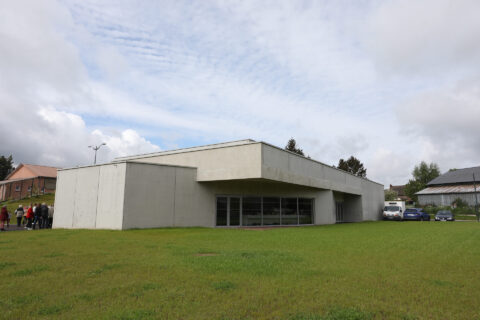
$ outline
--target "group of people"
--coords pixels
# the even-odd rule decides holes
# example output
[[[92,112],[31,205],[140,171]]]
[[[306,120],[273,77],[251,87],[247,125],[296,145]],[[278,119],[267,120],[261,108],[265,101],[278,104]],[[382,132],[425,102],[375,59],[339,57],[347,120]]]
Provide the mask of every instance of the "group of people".
[[[26,208],[21,205],[15,210],[14,214],[17,220],[17,227],[24,226],[28,230],[34,230],[38,224],[38,229],[46,229],[51,228],[53,223],[54,207],[53,205],[48,206],[44,203],[40,204],[35,203]],[[7,206],[2,206],[0,213],[0,231],[5,231],[5,226],[6,224],[8,229],[10,225],[10,214],[8,211]]]

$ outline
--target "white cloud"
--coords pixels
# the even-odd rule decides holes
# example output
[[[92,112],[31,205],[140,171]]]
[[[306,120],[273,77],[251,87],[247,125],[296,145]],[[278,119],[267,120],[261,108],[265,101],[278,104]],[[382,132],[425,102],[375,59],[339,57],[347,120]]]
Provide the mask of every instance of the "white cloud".
[[[367,44],[378,66],[384,71],[398,73],[411,77],[419,74],[423,75],[444,76],[446,72],[451,73],[462,71],[470,72],[472,65],[478,66],[480,62],[480,21],[479,17],[480,7],[480,2],[476,0],[422,0],[410,1],[395,0],[382,2],[370,17]],[[476,67],[474,72],[479,72]]]
[[[440,0],[364,2],[360,4],[345,1],[327,2],[257,1],[184,3],[180,1],[129,3],[85,1],[75,3],[68,1],[17,2],[6,3],[0,12],[0,100],[4,116],[0,118],[0,132],[7,142],[0,144],[0,153],[13,153],[18,161],[43,161],[63,165],[90,163],[93,152],[86,145],[104,142],[108,145],[99,152],[99,161],[107,161],[114,156],[155,151],[158,145],[179,147],[244,138],[262,140],[282,146],[293,136],[307,154],[325,163],[336,164],[338,159],[354,155],[366,164],[369,177],[381,182],[398,184],[406,182],[415,163],[424,160],[436,161],[443,167],[459,167],[478,158],[476,151],[469,151],[468,145],[477,145],[478,132],[466,114],[476,114],[480,48],[477,41],[480,30],[476,14],[478,1],[459,0],[452,9],[448,1]],[[434,124],[450,125],[456,132],[447,135]]]
[[[418,152],[423,159],[438,163],[443,171],[453,168],[457,168],[480,165],[480,127],[479,123],[480,115],[480,81],[476,79],[470,79],[466,81],[462,81],[452,88],[446,88],[423,93],[411,99],[397,108],[398,117],[405,125],[409,139],[415,139],[420,147]]]
[[[38,164],[62,166],[78,165],[90,163],[93,152],[86,147],[101,139],[110,142],[110,146],[98,153],[100,162],[109,160],[116,156],[140,152],[158,151],[158,146],[151,143],[131,129],[120,131],[111,130],[107,133],[90,128],[79,113],[83,110],[77,106],[87,105],[91,101],[96,99],[90,88],[94,87],[95,82],[89,79],[87,71],[76,46],[67,40],[65,34],[75,27],[68,10],[54,1],[32,2],[15,1],[4,5],[0,14],[0,83],[0,101],[2,112],[0,119],[0,135],[2,139],[0,146],[0,154],[13,154],[15,161]],[[100,57],[108,72],[114,76],[113,63],[120,67],[119,59],[106,63],[106,55],[115,56],[112,52],[105,51]],[[116,96],[114,91],[102,90],[103,95],[110,94],[113,100]]]

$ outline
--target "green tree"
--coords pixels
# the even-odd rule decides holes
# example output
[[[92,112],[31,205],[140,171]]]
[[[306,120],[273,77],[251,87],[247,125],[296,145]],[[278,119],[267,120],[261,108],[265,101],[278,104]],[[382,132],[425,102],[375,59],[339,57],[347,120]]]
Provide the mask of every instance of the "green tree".
[[[363,167],[365,166],[360,161],[360,160],[352,156],[350,158],[345,161],[344,159],[340,159],[337,167],[342,170],[346,171],[360,177],[366,177],[367,169]]]
[[[385,200],[386,201],[393,201],[397,199],[398,195],[398,193],[394,190],[386,189],[388,190],[384,190]]]
[[[296,153],[300,155],[305,156],[303,150],[297,147],[296,142],[294,138],[291,138],[288,142],[286,146],[285,145],[285,150],[287,150]]]
[[[433,163],[427,164],[426,162],[422,161],[419,165],[415,167],[412,173],[414,180],[422,183],[426,186],[430,181],[434,179],[440,175],[440,170],[437,164]]]
[[[405,194],[417,203],[418,197],[414,194],[424,189],[430,181],[434,179],[440,175],[440,170],[437,164],[433,163],[427,164],[426,162],[422,161],[419,165],[415,167],[412,173],[413,179],[409,180],[405,187]]]
[[[3,156],[0,156],[0,181],[5,179],[8,175],[8,174],[14,170],[13,161],[12,155],[11,155],[7,157]]]

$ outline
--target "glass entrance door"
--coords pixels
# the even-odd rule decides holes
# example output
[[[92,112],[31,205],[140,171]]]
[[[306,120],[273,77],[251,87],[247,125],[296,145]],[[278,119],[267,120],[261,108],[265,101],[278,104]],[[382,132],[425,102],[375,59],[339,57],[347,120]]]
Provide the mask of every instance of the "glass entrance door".
[[[235,196],[217,196],[217,201],[216,208],[217,206],[216,225],[219,226],[240,226],[241,218],[241,197]]]
[[[241,198],[239,197],[229,197],[229,225],[232,226],[239,226],[240,224],[241,203]]]
[[[344,221],[344,214],[343,203],[341,202],[336,202],[336,222],[339,223]]]

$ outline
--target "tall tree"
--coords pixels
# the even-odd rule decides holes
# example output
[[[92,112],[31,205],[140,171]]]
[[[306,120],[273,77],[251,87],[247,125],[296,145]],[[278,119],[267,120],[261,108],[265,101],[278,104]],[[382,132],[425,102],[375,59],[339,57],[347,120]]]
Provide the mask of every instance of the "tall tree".
[[[394,190],[386,189],[388,190],[384,190],[385,200],[386,201],[393,201],[397,199],[398,197],[398,193]]]
[[[427,164],[426,162],[422,161],[419,165],[415,167],[412,173],[413,179],[409,180],[405,187],[405,194],[409,197],[415,201],[419,198],[414,194],[426,188],[428,182],[434,179],[440,175],[440,170],[437,164],[433,163]]]
[[[440,170],[437,164],[433,163],[427,164],[426,162],[422,161],[419,165],[415,167],[412,173],[413,177],[416,181],[420,182],[426,185],[426,184],[440,175]]]
[[[346,160],[342,159],[340,159],[337,167],[342,170],[346,171],[360,177],[366,177],[366,175],[367,169],[363,167],[365,166],[360,161],[360,160],[352,156],[350,158]]]
[[[10,157],[0,156],[0,181],[5,179],[8,174],[14,170],[13,164],[13,160],[12,155],[8,156]]]
[[[297,147],[296,142],[294,138],[291,138],[288,142],[286,146],[285,145],[285,150],[287,150],[296,153],[300,155],[305,156],[303,150]]]

